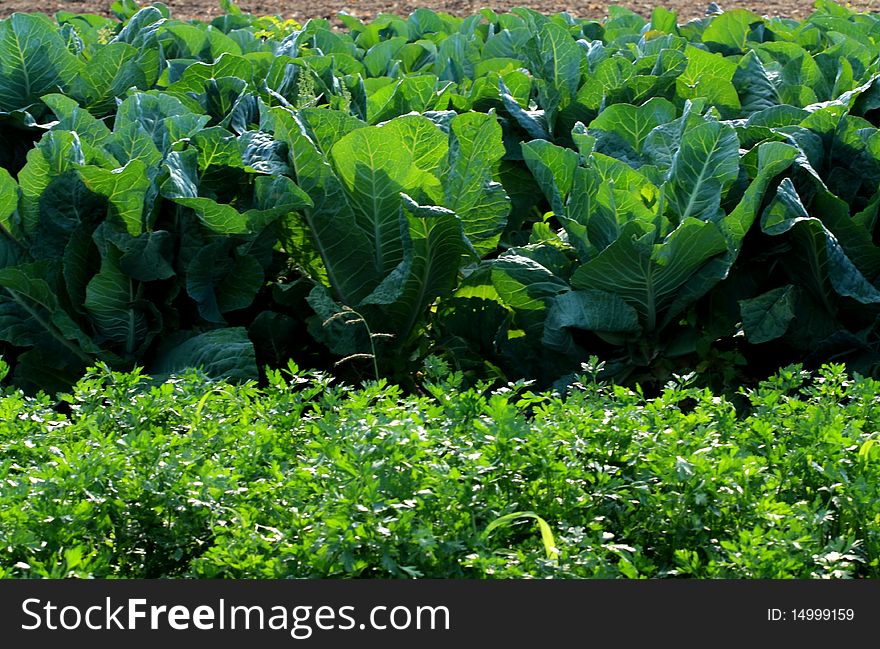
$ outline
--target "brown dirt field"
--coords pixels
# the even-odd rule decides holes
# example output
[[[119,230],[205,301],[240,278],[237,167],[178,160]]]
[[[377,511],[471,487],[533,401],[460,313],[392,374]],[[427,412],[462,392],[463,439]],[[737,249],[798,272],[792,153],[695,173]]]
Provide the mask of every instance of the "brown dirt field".
[[[578,17],[600,18],[606,16],[606,7],[611,3],[586,0],[570,0],[563,2],[548,0],[427,0],[423,2],[412,0],[241,0],[238,4],[246,11],[260,15],[270,14],[303,21],[309,18],[333,18],[340,10],[361,18],[368,18],[382,12],[405,16],[418,7],[423,6],[457,15],[468,15],[486,6],[500,11],[521,5],[547,13],[566,11]],[[14,12],[36,12],[53,13],[60,10],[108,15],[111,0],[0,0],[0,17],[5,17]],[[801,18],[812,12],[813,0],[766,0],[762,2],[727,0],[718,3],[725,9],[746,8],[763,15]],[[681,21],[702,16],[709,1],[681,0],[632,1],[620,0],[613,3],[625,6],[644,15],[649,15],[653,6],[660,5],[678,11]],[[217,0],[165,0],[175,18],[209,20],[221,13]],[[880,11],[880,0],[852,0],[846,4],[858,9]],[[149,4],[148,0],[141,0],[143,4]]]

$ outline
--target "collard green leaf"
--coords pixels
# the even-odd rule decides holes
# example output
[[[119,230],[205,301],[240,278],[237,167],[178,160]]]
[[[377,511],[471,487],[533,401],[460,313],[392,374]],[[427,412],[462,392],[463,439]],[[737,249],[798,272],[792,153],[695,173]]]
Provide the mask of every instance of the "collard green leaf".
[[[576,248],[582,261],[592,258],[599,251],[603,250],[619,238],[621,226],[626,223],[630,216],[618,198],[621,193],[615,192],[613,185],[603,182],[600,174],[592,167],[575,169],[571,195],[566,207],[566,213],[563,223],[569,236],[569,240]]]
[[[754,179],[733,211],[722,220],[720,225],[732,249],[738,253],[745,236],[758,216],[766,193],[772,181],[780,174],[790,168],[799,155],[798,149],[788,144],[780,142],[767,142],[757,147],[757,171]]]
[[[577,354],[577,348],[570,332],[571,328],[607,333],[621,333],[634,334],[640,330],[637,311],[618,295],[596,290],[571,291],[560,294],[550,299],[542,341],[547,347],[566,354]]]
[[[387,309],[394,320],[390,323],[403,341],[407,338],[423,315],[427,306],[440,296],[451,293],[455,285],[461,261],[468,249],[461,223],[453,212],[439,207],[420,206],[404,194],[404,209],[409,225],[409,237],[412,247],[412,261],[399,296]]]
[[[567,284],[542,265],[534,260],[514,252],[507,252],[497,259],[486,262],[476,271],[467,278],[455,293],[456,298],[475,298],[497,302],[513,312],[515,325],[539,340],[543,334],[544,322],[546,315],[547,300],[570,289]]]
[[[162,162],[163,154],[156,146],[151,136],[137,123],[130,123],[123,125],[117,123],[114,131],[104,145],[105,149],[114,156],[119,164],[123,165],[132,160],[140,160],[149,167]]]
[[[123,240],[114,242],[123,253],[119,260],[120,269],[131,278],[143,282],[147,282],[168,279],[176,274],[172,266],[173,255],[174,235],[167,231],[159,231],[145,232],[134,238],[127,236],[120,238]]]
[[[439,178],[438,168],[446,158],[449,150],[447,135],[431,120],[425,117],[416,115],[407,115],[393,120],[379,127],[379,131],[389,141],[406,150],[410,156],[409,167],[402,185],[405,191],[413,197],[422,200],[438,203],[442,202],[443,192]],[[359,132],[366,133],[368,129]]]
[[[93,359],[91,355],[99,355],[101,351],[88,336],[60,306],[49,280],[49,266],[45,263],[36,262],[19,266],[0,269],[0,338],[18,347],[30,347],[47,341],[66,350],[67,354],[81,362],[90,363]]]
[[[276,120],[275,135],[289,145],[291,164],[294,168],[298,184],[309,196],[313,203],[313,207],[302,211],[311,236],[311,241],[321,259],[332,288],[345,304],[357,304],[383,279],[374,269],[374,253],[367,238],[359,236],[354,212],[343,188],[332,167],[305,132],[305,127],[286,109],[272,109]],[[305,244],[306,237],[298,236],[297,240]]]
[[[198,306],[200,315],[210,323],[225,323],[223,314],[248,307],[252,304],[265,279],[262,267],[257,259],[250,255],[242,255],[230,249],[226,241],[219,241],[200,250],[186,268],[186,285],[188,293]]]
[[[730,127],[721,123],[708,121],[686,131],[670,169],[666,195],[670,209],[680,223],[692,217],[704,220],[716,220],[719,216],[722,195],[737,178],[739,169],[739,143],[735,131]]]
[[[406,43],[408,39],[401,37],[394,37],[379,42],[372,46],[365,54],[363,60],[364,65],[369,76],[374,77],[385,76],[397,61],[396,56],[398,52]]]
[[[535,33],[533,46],[529,52],[532,69],[542,82],[538,85],[541,102],[547,114],[547,121],[552,126],[555,122],[556,114],[569,103],[576,94],[580,85],[581,67],[584,57],[583,51],[564,27],[547,21]]]
[[[331,152],[333,165],[353,214],[355,226],[370,245],[374,276],[384,279],[403,261],[404,249],[401,214],[401,191],[416,194],[430,193],[440,182],[431,172],[445,155],[448,147],[445,136],[431,121],[421,117],[412,116],[393,121],[383,126],[354,130],[337,142]]]
[[[501,128],[494,116],[477,113],[468,113],[454,118],[451,124],[449,156],[449,167],[443,179],[444,205],[456,213],[461,221],[466,235],[478,253],[486,253],[495,248],[510,211],[510,200],[503,186],[497,181],[499,165],[505,151],[502,141]]]
[[[197,26],[176,22],[163,27],[162,36],[168,35],[172,37],[162,39],[167,43],[166,47],[169,51],[169,57],[199,59],[213,61],[225,53],[241,55],[241,48],[231,39],[218,30],[199,28]],[[132,43],[137,44],[136,38]]]
[[[204,159],[205,151],[188,150],[181,153],[171,152],[164,163],[169,175],[162,187],[162,194],[173,201],[194,211],[204,225],[218,234],[228,235],[256,233],[261,231],[274,221],[291,213],[313,205],[310,197],[290,179],[284,176],[257,176],[253,182],[251,208],[241,211],[235,206],[207,197],[197,195],[200,189],[197,174],[197,159]]]
[[[404,77],[368,94],[366,102],[367,120],[370,124],[377,124],[397,116],[404,115],[412,111],[422,113],[433,107],[433,101],[436,97],[438,82],[437,76],[429,75],[418,75]]]
[[[658,125],[650,131],[644,139],[641,151],[647,163],[656,166],[663,174],[671,167],[680,148],[686,132],[696,126],[701,119],[694,108],[694,103],[687,99],[681,116]]]
[[[207,63],[200,61],[186,67],[179,79],[168,87],[168,91],[174,93],[204,93],[211,81],[218,81],[223,78],[238,78],[248,83],[252,82],[253,74],[253,67],[249,59],[224,52],[216,61]]]
[[[795,305],[797,293],[797,288],[790,284],[785,286],[774,289],[756,297],[740,301],[740,305],[744,331],[750,343],[757,344],[768,342],[783,336],[791,324],[795,316]]]
[[[851,298],[863,304],[880,304],[880,291],[870,283],[852,262],[834,235],[828,231],[820,220],[809,215],[791,180],[785,177],[780,184],[775,198],[762,214],[761,225],[764,232],[772,236],[776,236],[792,231],[798,250],[798,258],[801,263],[789,264],[789,270],[793,275],[803,277],[806,284],[830,307],[831,300],[827,288],[831,286],[838,295]]]
[[[784,103],[768,71],[755,51],[749,51],[741,59],[733,81],[739,95],[743,113],[748,116],[774,107]]]
[[[309,332],[316,339],[326,344],[331,351],[340,356],[349,357],[356,354],[372,354],[372,348],[366,322],[361,314],[344,305],[337,303],[324,286],[315,286],[307,298],[307,302],[315,312],[316,316],[309,323]]]
[[[318,147],[325,155],[329,153],[338,140],[354,130],[368,126],[365,122],[343,112],[321,108],[307,108],[297,111],[302,123],[306,126],[308,134]]]
[[[644,225],[633,222],[624,227],[619,238],[594,259],[579,267],[572,276],[571,283],[573,288],[584,290],[600,290],[620,296],[637,310],[646,330],[651,331],[657,326],[659,315],[674,302],[678,290],[711,259],[727,250],[725,239],[715,224],[691,218],[685,221],[661,244],[653,245],[654,231],[644,232]]]
[[[241,167],[244,163],[242,148],[248,149],[249,141],[242,142],[241,138],[237,138],[226,129],[217,126],[204,129],[194,134],[190,141],[192,146],[198,151],[198,170],[204,172],[213,166],[220,167]],[[245,157],[249,158],[254,157],[255,151]]]
[[[676,80],[676,95],[683,100],[688,99],[705,98],[708,104],[717,108],[725,118],[734,118],[740,116],[741,106],[737,92],[732,81],[737,68],[736,63],[726,59],[721,54],[712,54],[689,44],[684,50],[688,61],[685,71]]]
[[[20,191],[18,185],[6,169],[0,167],[0,236],[4,236],[15,241],[20,228],[17,219],[17,214],[20,196]]]
[[[111,132],[103,122],[95,118],[87,111],[81,108],[77,102],[69,97],[56,93],[41,97],[42,101],[52,110],[59,122],[53,126],[53,129],[76,132],[82,141],[92,145],[100,145],[110,136]]]
[[[613,104],[600,113],[590,124],[590,129],[616,135],[632,148],[636,153],[641,153],[645,141],[648,135],[655,129],[674,120],[676,116],[675,106],[667,100],[658,97],[652,99],[640,106],[635,106],[627,104]],[[618,157],[608,150],[598,149],[604,153]]]
[[[734,9],[725,12],[713,18],[702,34],[702,41],[712,49],[727,54],[738,54],[745,51],[748,38],[754,24],[763,22],[759,16],[745,9]]]
[[[137,283],[123,272],[119,265],[119,252],[113,251],[102,260],[100,271],[87,284],[84,306],[92,321],[99,336],[121,352],[125,357],[131,357],[147,341],[151,328],[148,302],[140,299]]]
[[[196,115],[179,99],[169,94],[151,92],[136,92],[127,97],[118,107],[113,131],[129,133],[128,139],[134,139],[135,135],[128,130],[132,125],[136,125],[135,133],[145,133],[151,140],[156,150],[164,154],[168,152],[177,140],[192,135],[203,128],[211,118],[206,115]]]
[[[105,197],[111,207],[111,213],[114,219],[118,219],[133,236],[141,234],[145,229],[144,212],[150,208],[146,203],[147,192],[151,187],[151,180],[147,172],[147,167],[142,161],[135,159],[119,169],[110,170],[90,165],[81,167],[78,172],[87,188],[96,194]]]
[[[132,3],[132,15],[125,15],[126,23],[117,35],[112,39],[111,44],[119,42],[132,44],[136,47],[141,47],[145,45],[149,45],[159,29],[163,26],[164,17],[158,8],[152,6],[139,9],[137,3]]]
[[[502,102],[505,109],[520,127],[531,137],[535,139],[550,140],[551,137],[546,116],[544,112],[540,110],[531,111],[523,108],[507,87],[503,78],[499,77],[499,91]]]
[[[677,13],[661,7],[657,7],[653,9],[651,16],[651,27],[652,31],[657,31],[671,33],[677,33]]]
[[[240,101],[245,97],[247,89],[247,83],[242,79],[235,77],[223,77],[219,79],[210,79],[206,81],[205,88],[202,93],[193,97],[204,107],[205,111],[211,118],[210,124],[219,124],[223,126],[228,126],[232,118],[233,112]]]
[[[146,91],[155,84],[160,73],[161,61],[159,52],[154,49],[139,49],[127,43],[121,42],[113,42],[97,49],[81,73],[72,83],[71,94],[97,116],[112,112],[115,108],[115,99],[124,97],[126,91],[133,87]]]
[[[21,208],[22,226],[25,234],[32,234],[36,229],[40,216],[40,203],[42,195],[54,180],[66,172],[85,164],[85,158],[80,140],[76,133],[65,131],[49,131],[27,155],[27,163],[19,173],[18,180],[22,194]]]
[[[196,335],[172,347],[162,350],[151,369],[155,374],[165,374],[180,373],[191,368],[196,368],[213,378],[243,381],[258,379],[258,373],[254,348],[245,329],[241,327],[230,327],[210,331]]]
[[[72,234],[76,229],[81,228],[91,231],[95,228],[96,224],[107,216],[107,200],[87,189],[77,171],[70,169],[52,180],[39,198],[39,220],[36,228],[28,240],[31,257],[35,260],[42,259],[58,259],[67,245]]]
[[[523,158],[555,213],[561,215],[565,214],[565,203],[571,190],[575,172],[579,161],[577,152],[551,144],[545,140],[534,140],[522,145]]]
[[[68,49],[52,23],[44,15],[16,13],[0,22],[0,111],[8,112],[27,107],[37,102],[42,95],[65,89],[82,72],[83,64]]]
[[[86,288],[94,272],[91,263],[95,246],[92,236],[93,232],[91,225],[79,224],[69,233],[62,255],[62,271],[66,295],[73,311],[81,315],[86,315],[84,304],[86,297]]]
[[[230,205],[216,202],[212,199],[204,197],[187,197],[183,198],[173,198],[174,201],[183,206],[191,208],[202,222],[210,229],[219,234],[227,235],[238,234],[244,234],[250,232],[251,216],[256,216],[255,212],[242,213]]]

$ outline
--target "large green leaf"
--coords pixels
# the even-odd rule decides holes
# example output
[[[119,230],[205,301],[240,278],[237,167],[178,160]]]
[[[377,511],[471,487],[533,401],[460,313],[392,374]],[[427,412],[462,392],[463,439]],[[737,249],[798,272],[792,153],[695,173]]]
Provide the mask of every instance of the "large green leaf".
[[[641,150],[647,162],[656,166],[663,174],[671,167],[682,144],[685,134],[700,122],[700,118],[693,101],[687,100],[680,117],[671,120],[657,126],[644,138]]]
[[[368,94],[366,99],[367,121],[372,125],[414,111],[420,113],[430,110],[437,95],[438,78],[432,75],[405,76]]]
[[[544,327],[543,342],[547,347],[566,354],[578,353],[570,329],[579,329],[604,333],[619,333],[634,334],[640,331],[637,311],[618,295],[596,290],[587,291],[571,291],[559,294],[549,300],[549,307]]]
[[[736,207],[727,215],[717,222],[722,233],[727,242],[728,250],[726,254],[714,258],[693,274],[689,280],[679,288],[676,296],[659,326],[666,326],[685,309],[697,302],[721,281],[727,278],[742,248],[745,237],[757,218],[769,187],[776,177],[792,166],[798,155],[797,148],[780,142],[768,142],[759,146],[756,151],[757,167],[754,178]]]
[[[252,81],[253,73],[253,66],[249,60],[241,56],[224,53],[216,61],[209,63],[197,62],[185,68],[180,78],[168,87],[168,92],[179,93],[193,93],[197,94],[205,92],[211,81],[218,81],[224,78],[239,78],[247,83]]]
[[[750,51],[742,57],[733,80],[739,94],[743,113],[747,116],[773,107],[784,103],[767,70],[756,52]]]
[[[74,131],[79,135],[82,141],[92,145],[100,145],[110,136],[111,132],[103,122],[97,119],[84,109],[80,108],[79,104],[69,97],[59,94],[50,94],[42,97],[42,101],[52,110],[58,121],[52,128],[57,130]]]
[[[48,278],[48,266],[44,263],[34,263],[0,269],[0,339],[20,347],[28,347],[42,344],[45,339],[63,349],[72,357],[83,363],[90,363],[93,359],[91,355],[98,355],[100,350],[85,333],[61,307]]]
[[[505,109],[520,127],[531,137],[537,139],[550,140],[551,137],[546,115],[543,110],[528,110],[524,108],[506,85],[504,79],[499,76],[499,94]]]
[[[323,108],[306,108],[299,111],[301,122],[306,125],[308,134],[323,153],[328,154],[339,139],[356,129],[366,127],[366,123],[341,111],[331,110]]]
[[[335,143],[331,152],[333,165],[352,211],[357,234],[369,242],[372,253],[372,271],[375,277],[386,278],[404,259],[404,233],[406,221],[401,215],[401,191],[417,195],[429,193],[440,183],[432,172],[446,153],[448,145],[445,136],[430,120],[415,115],[388,122],[385,126],[356,129]]]
[[[401,147],[409,153],[410,159],[406,175],[402,183],[403,188],[413,197],[421,200],[439,203],[443,198],[443,191],[439,178],[439,168],[446,159],[449,149],[448,139],[441,129],[432,120],[416,115],[407,115],[390,121],[378,127],[379,131],[389,142]],[[337,168],[341,168],[337,159]],[[341,149],[338,154],[344,155]]]
[[[164,163],[169,175],[162,187],[162,194],[178,204],[192,209],[204,225],[214,232],[224,235],[256,233],[261,231],[274,221],[291,213],[312,206],[312,199],[288,177],[259,175],[253,182],[250,208],[246,199],[240,201],[246,209],[242,211],[236,206],[197,194],[200,190],[197,168],[200,160],[204,160],[206,153],[202,151],[188,150],[182,153],[171,152]]]
[[[663,243],[654,245],[654,231],[644,232],[644,225],[633,222],[624,227],[619,238],[594,259],[581,266],[573,273],[571,281],[572,287],[583,290],[600,290],[620,296],[638,311],[647,331],[653,331],[658,324],[658,316],[673,303],[679,289],[715,256],[728,250],[725,240],[715,223],[688,218]]]
[[[207,171],[211,166],[222,167],[241,167],[243,163],[241,146],[239,146],[240,140],[227,130],[221,127],[209,127],[194,134],[190,141],[192,146],[198,151],[198,169],[202,172]]]
[[[10,18],[0,21],[0,111],[11,111],[27,107],[36,102],[44,94],[66,89],[69,85],[83,70],[83,65],[67,48],[54,25],[44,15],[15,13]]]
[[[547,114],[547,120],[552,130],[556,114],[569,103],[576,94],[580,85],[581,67],[585,54],[565,27],[547,21],[539,27],[534,36],[533,45],[529,52],[532,69],[540,79],[539,94],[543,106]]]
[[[748,340],[754,344],[765,343],[783,336],[795,317],[795,304],[798,290],[791,284],[771,290],[757,297],[740,301],[743,327]]]
[[[570,241],[576,248],[582,261],[592,258],[596,252],[603,250],[620,236],[620,228],[636,214],[637,210],[629,211],[624,198],[633,198],[633,193],[623,190],[615,191],[613,184],[604,182],[599,172],[591,167],[575,169],[572,187],[572,191],[566,206],[565,216],[562,220]],[[643,208],[642,204],[636,203],[637,208]]]
[[[27,163],[19,173],[18,179],[22,194],[21,213],[23,230],[27,234],[33,234],[40,219],[40,203],[44,193],[53,181],[68,171],[74,170],[85,163],[85,157],[79,137],[76,133],[65,131],[49,131],[27,155]]]
[[[369,326],[361,314],[347,306],[336,302],[325,287],[320,285],[314,287],[307,297],[307,301],[317,315],[309,322],[309,332],[316,339],[324,343],[333,353],[346,358],[356,354],[372,355],[373,346],[371,342]]]
[[[791,231],[797,246],[796,251],[797,263],[787,264],[788,271],[794,276],[802,279],[829,311],[833,311],[832,298],[828,289],[832,288],[838,295],[851,298],[863,304],[880,304],[880,291],[866,279],[850,259],[836,238],[819,219],[809,215],[791,180],[785,177],[780,184],[775,198],[762,214],[761,225],[764,232],[775,237]]]
[[[456,117],[451,122],[449,154],[449,167],[443,179],[444,205],[456,213],[461,221],[464,232],[477,252],[484,255],[494,249],[505,226],[510,209],[510,200],[503,186],[496,181],[500,162],[505,153],[501,128],[493,114],[467,113]]]
[[[763,22],[760,16],[744,9],[733,9],[715,17],[703,32],[702,41],[715,51],[721,52],[725,54],[739,54],[746,50],[748,38],[754,24]]]
[[[207,321],[215,323],[224,323],[225,319],[223,314],[248,307],[252,304],[265,280],[262,266],[255,257],[232,250],[226,241],[219,241],[201,249],[186,267],[186,287],[188,293],[198,305],[200,315]]]
[[[125,226],[128,232],[136,237],[145,230],[144,213],[151,207],[147,204],[146,195],[152,184],[145,165],[142,161],[135,159],[119,169],[110,170],[91,165],[82,167],[77,171],[87,188],[93,192],[106,198],[111,208],[112,216]]]
[[[18,185],[6,169],[0,168],[0,235],[15,240],[20,228],[16,218],[17,214],[20,196],[20,191]],[[0,259],[0,265],[7,265],[2,263]]]
[[[757,147],[757,170],[754,179],[733,211],[722,220],[720,225],[732,249],[738,253],[745,236],[758,216],[766,193],[774,179],[792,166],[799,154],[797,148],[781,142],[767,142]]]
[[[115,119],[114,132],[125,132],[133,125],[137,125],[137,131],[145,133],[150,139],[157,150],[163,153],[170,151],[173,144],[178,141],[194,134],[205,126],[210,119],[208,115],[197,115],[180,100],[172,95],[152,91],[132,93],[119,105]]]
[[[151,327],[148,302],[144,301],[138,293],[139,288],[136,282],[122,271],[119,265],[120,254],[111,248],[110,253],[102,260],[101,269],[87,285],[84,305],[99,335],[122,352],[124,356],[130,357],[138,351],[147,340]]]
[[[713,54],[688,44],[685,49],[688,63],[684,72],[676,80],[676,95],[683,100],[688,99],[705,98],[708,104],[717,108],[725,118],[739,117],[741,109],[739,97],[732,81],[737,68],[736,64],[719,54]]]
[[[171,232],[161,230],[145,232],[135,238],[126,233],[107,229],[105,234],[122,253],[119,259],[119,267],[126,275],[138,281],[145,282],[168,279],[175,275],[173,265],[175,237]]]
[[[122,124],[117,122],[114,131],[105,143],[104,148],[116,159],[118,164],[123,165],[134,160],[140,160],[150,168],[162,161],[163,153],[155,144],[151,136],[137,123]]]
[[[551,209],[559,216],[565,214],[565,204],[572,187],[575,171],[579,163],[578,153],[569,149],[554,145],[547,141],[538,139],[522,144],[523,158],[550,204]]]
[[[570,290],[565,281],[555,275],[540,263],[515,251],[509,251],[497,259],[485,262],[479,269],[467,278],[455,293],[457,298],[476,298],[493,301],[501,304],[513,312],[515,325],[539,340],[543,334],[548,300],[554,296]]]
[[[243,327],[231,327],[206,332],[192,337],[176,345],[163,349],[156,359],[151,371],[158,374],[180,373],[191,368],[197,368],[210,377],[234,380],[256,380],[258,376],[254,347]]]
[[[674,120],[676,116],[675,106],[667,100],[660,98],[654,98],[639,107],[627,104],[613,104],[600,113],[590,124],[590,130],[602,131],[608,134],[613,134],[627,144],[635,153],[641,153],[643,145],[648,135],[655,129]],[[609,147],[614,146],[610,143],[599,150],[604,153],[618,157]]]
[[[649,209],[648,203],[656,204],[657,189],[641,174],[624,163],[601,154],[589,154],[583,161],[574,151],[539,140],[523,144],[523,157],[568,235],[568,241],[576,249],[581,261],[587,261],[618,239],[622,225],[634,220],[654,224],[656,210]]]
[[[423,315],[427,306],[439,296],[450,293],[454,288],[462,258],[468,250],[461,223],[453,212],[440,207],[420,206],[404,194],[404,208],[409,225],[409,237],[412,247],[412,261],[399,296],[387,309],[394,319],[390,323],[401,338],[405,340]]]
[[[408,39],[401,37],[393,37],[378,43],[370,48],[365,54],[363,60],[364,65],[369,76],[374,77],[385,76],[392,64],[397,62],[397,53],[406,43]]]
[[[132,2],[132,15],[128,16],[123,27],[113,39],[110,44],[121,42],[131,44],[138,48],[147,45],[152,45],[159,28],[163,27],[164,17],[159,9],[151,6],[138,9],[137,2]]]
[[[723,193],[737,179],[739,168],[739,143],[734,129],[718,122],[707,121],[685,132],[680,148],[675,157],[669,171],[666,195],[670,209],[678,223],[691,218],[698,218],[702,220],[716,220],[720,215],[720,205]]]
[[[289,145],[291,164],[295,171],[298,184],[310,197],[314,207],[303,210],[303,216],[311,236],[310,241],[323,261],[323,267],[333,289],[344,304],[357,304],[383,279],[375,270],[374,252],[368,238],[359,236],[355,215],[341,183],[330,164],[307,135],[305,126],[287,110],[277,108],[271,111],[276,120],[275,136]],[[297,235],[296,239],[302,246],[306,245],[305,237]]]
[[[127,43],[121,42],[114,42],[98,48],[81,73],[72,83],[71,95],[88,107],[95,115],[102,115],[115,110],[115,99],[124,97],[127,90],[134,87],[145,91],[153,86],[158,78],[162,64],[159,51],[154,49],[139,49]]]

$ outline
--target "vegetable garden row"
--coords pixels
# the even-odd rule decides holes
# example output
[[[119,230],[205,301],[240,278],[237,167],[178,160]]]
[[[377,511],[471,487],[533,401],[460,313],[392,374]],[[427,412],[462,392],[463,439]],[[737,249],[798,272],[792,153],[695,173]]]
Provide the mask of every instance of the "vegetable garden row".
[[[545,386],[564,381],[593,353],[606,360],[608,378],[651,382],[688,367],[725,382],[742,372],[763,375],[791,361],[845,360],[866,372],[876,365],[880,254],[876,241],[880,178],[878,44],[880,18],[822,0],[808,20],[765,19],[741,9],[678,25],[674,14],[657,8],[650,20],[614,7],[604,23],[518,10],[501,16],[487,10],[464,20],[419,9],[407,19],[385,15],[367,24],[346,15],[341,32],[318,19],[301,27],[241,13],[234,5],[209,25],[171,20],[164,6],[114,5],[123,21],[60,12],[54,20],[20,13],[0,22],[0,340],[17,386],[65,388],[98,360],[122,370],[142,365],[158,375],[200,364],[216,377],[255,378],[263,365],[331,367],[350,377],[387,376],[405,384],[434,355],[476,376],[530,377]]]
[[[299,24],[244,13],[230,1],[210,24],[174,20],[161,2],[145,8],[124,0],[112,5],[116,16],[15,14],[0,23],[0,370],[0,576],[520,576],[877,577],[880,551],[876,381],[880,347],[880,15],[857,13],[826,0],[803,22],[732,10],[685,23],[660,7],[648,19],[615,6],[603,22],[519,9],[460,18],[421,9],[406,17],[383,15],[368,23],[341,14],[342,30],[321,19]]]
[[[880,381],[851,378],[837,365],[814,376],[790,367],[734,402],[679,379],[651,400],[629,389],[597,385],[587,374],[568,397],[530,392],[524,385],[463,388],[461,374],[426,377],[425,396],[404,395],[399,387],[376,381],[355,389],[303,370],[270,372],[266,387],[213,382],[192,373],[153,386],[145,375],[92,371],[63,398],[69,415],[61,415],[51,397],[25,398],[19,393],[0,396],[0,578],[292,578],[362,577],[385,578],[839,578],[880,577]]]

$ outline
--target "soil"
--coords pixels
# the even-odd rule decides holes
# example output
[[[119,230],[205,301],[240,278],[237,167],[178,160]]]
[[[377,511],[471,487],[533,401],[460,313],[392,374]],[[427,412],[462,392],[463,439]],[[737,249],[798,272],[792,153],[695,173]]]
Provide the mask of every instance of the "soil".
[[[600,18],[605,16],[608,3],[625,6],[648,17],[653,6],[660,5],[678,11],[680,21],[703,16],[709,0],[677,0],[635,1],[621,0],[611,3],[586,0],[482,0],[428,0],[421,2],[410,0],[241,0],[237,3],[244,11],[259,15],[277,15],[302,22],[309,18],[334,18],[340,10],[361,18],[369,18],[379,13],[390,13],[405,16],[418,7],[423,6],[461,16],[471,14],[486,5],[498,11],[518,6],[527,7],[547,13],[566,11],[577,17]],[[0,19],[14,12],[41,12],[51,14],[60,10],[108,15],[111,0],[0,0]],[[718,3],[726,10],[743,7],[763,15],[802,18],[812,12],[813,0],[763,0],[762,2],[727,0]],[[207,20],[221,14],[218,0],[164,0],[175,18]],[[880,11],[880,0],[852,0],[846,4],[856,9]],[[141,0],[142,5],[150,4],[148,0]]]

